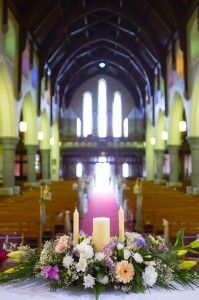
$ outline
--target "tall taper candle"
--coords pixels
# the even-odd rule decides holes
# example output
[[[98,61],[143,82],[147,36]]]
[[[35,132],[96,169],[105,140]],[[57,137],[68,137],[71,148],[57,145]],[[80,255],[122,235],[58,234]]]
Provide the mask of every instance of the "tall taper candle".
[[[77,210],[77,208],[75,208],[75,211],[73,215],[73,244],[74,246],[78,244],[79,234],[79,214]]]
[[[122,207],[120,207],[119,212],[119,240],[122,242],[124,242],[124,211]]]
[[[93,236],[94,248],[95,252],[101,252],[102,250],[103,245],[105,245],[109,243],[110,239],[110,219],[108,218],[100,217],[98,218],[93,218]]]

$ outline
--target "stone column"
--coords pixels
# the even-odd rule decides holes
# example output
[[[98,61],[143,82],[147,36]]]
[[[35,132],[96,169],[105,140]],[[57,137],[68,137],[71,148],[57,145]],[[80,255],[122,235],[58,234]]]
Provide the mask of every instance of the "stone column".
[[[50,149],[40,149],[41,159],[41,169],[42,179],[45,180],[50,180]]]
[[[28,171],[27,180],[29,183],[33,183],[36,182],[36,178],[35,165],[35,157],[38,147],[38,145],[25,145],[27,153],[28,159],[27,157],[28,161]]]
[[[155,149],[154,152],[155,150],[156,160],[156,172],[157,170],[156,178],[155,182],[157,183],[161,183],[164,182],[163,175],[163,157],[165,150],[159,149]]]
[[[16,146],[18,142],[18,137],[4,137],[0,138],[0,143],[2,144],[3,154],[3,187],[7,188],[12,187],[12,189],[15,185],[14,165],[15,163],[15,154]]]
[[[170,156],[170,170],[169,185],[172,186],[178,186],[182,184],[179,181],[179,151],[180,145],[168,145],[167,148],[169,152]]]
[[[193,194],[199,194],[199,137],[189,137],[188,141],[190,145],[191,150],[192,166],[192,179],[191,179],[193,190]]]

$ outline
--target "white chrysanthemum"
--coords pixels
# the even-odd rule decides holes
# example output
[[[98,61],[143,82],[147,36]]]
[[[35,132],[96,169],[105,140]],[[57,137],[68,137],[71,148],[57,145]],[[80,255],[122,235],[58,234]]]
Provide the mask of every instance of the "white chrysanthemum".
[[[86,259],[80,259],[78,263],[76,264],[76,268],[77,272],[82,272],[80,271],[85,272],[87,266],[87,262]]]
[[[85,244],[86,245],[82,244],[77,245],[76,247],[80,254],[80,258],[83,258],[88,259],[93,257],[94,253],[92,246]]]
[[[122,243],[118,243],[117,245],[117,249],[120,250],[124,248],[124,245]]]
[[[83,284],[86,290],[87,287],[88,288],[93,288],[93,287],[95,284],[95,278],[93,277],[89,274],[85,276],[84,275],[84,279],[83,277],[84,280]]]
[[[73,258],[69,255],[66,255],[63,260],[63,265],[65,268],[69,268],[73,263],[74,262]]]
[[[101,282],[100,283],[105,285],[108,284],[109,280],[108,276],[105,276],[97,281]]]
[[[103,261],[105,258],[105,254],[102,252],[96,252],[95,255],[95,259],[99,261]]]
[[[143,258],[139,253],[135,253],[133,256],[134,260],[138,263],[142,263],[143,262]]]
[[[142,275],[143,279],[143,283],[145,287],[146,286],[152,287],[156,282],[158,275],[158,274],[153,266],[148,266],[145,268],[145,272]]]
[[[125,249],[124,252],[124,259],[127,260],[128,260],[131,255],[131,252],[127,249]]]

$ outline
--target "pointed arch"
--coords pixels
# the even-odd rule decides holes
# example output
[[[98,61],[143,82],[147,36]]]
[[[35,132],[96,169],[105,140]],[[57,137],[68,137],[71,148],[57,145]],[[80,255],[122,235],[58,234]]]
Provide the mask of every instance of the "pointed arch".
[[[183,115],[184,107],[181,95],[177,92],[175,92],[173,98],[170,110],[169,117],[168,137],[168,144],[171,145],[180,145],[181,143],[181,135],[179,129],[179,122],[183,119]]]
[[[162,132],[166,130],[166,127],[164,114],[162,110],[160,108],[159,110],[156,122],[156,126],[155,143],[155,149],[162,150],[166,149],[165,148],[165,142],[166,141],[162,140]]]
[[[43,132],[43,140],[40,141],[40,149],[44,150],[49,149],[50,149],[50,129],[49,122],[50,124],[48,117],[46,110],[47,109],[44,109],[41,115],[40,124],[40,131]]]
[[[34,103],[32,96],[30,92],[27,92],[24,97],[23,103],[22,106],[23,122],[24,120],[27,124],[27,130],[24,135],[24,141],[25,145],[36,145],[38,144],[37,133],[37,122],[36,111]]]
[[[13,89],[9,75],[5,65],[3,61],[0,60],[0,137],[16,137],[17,135],[16,122],[16,118],[15,107]]]
[[[192,98],[191,107],[190,125],[190,137],[199,137],[199,128],[198,124],[199,108],[199,69],[198,69],[196,77],[193,88]]]

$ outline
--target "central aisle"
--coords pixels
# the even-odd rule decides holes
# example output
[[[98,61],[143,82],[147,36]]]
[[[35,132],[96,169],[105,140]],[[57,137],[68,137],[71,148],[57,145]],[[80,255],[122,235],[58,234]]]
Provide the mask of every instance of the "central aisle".
[[[92,235],[93,219],[93,218],[98,217],[106,217],[110,218],[110,230],[111,236],[114,236],[118,234],[118,211],[119,209],[115,199],[113,195],[114,194],[110,192],[102,193],[98,192],[94,192],[93,194],[88,201],[88,210],[84,217],[80,219],[80,229],[84,231],[87,235]]]

